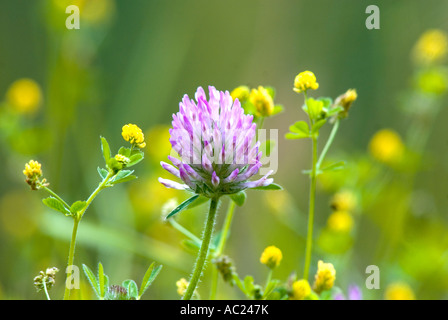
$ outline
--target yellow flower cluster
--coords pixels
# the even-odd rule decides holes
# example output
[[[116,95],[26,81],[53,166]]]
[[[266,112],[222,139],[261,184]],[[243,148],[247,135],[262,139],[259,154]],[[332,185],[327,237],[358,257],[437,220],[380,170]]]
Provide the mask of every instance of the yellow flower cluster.
[[[127,124],[122,127],[122,135],[124,139],[124,140],[129,141],[134,147],[134,145],[138,147],[139,148],[144,148],[146,145],[144,135],[142,131],[137,125],[133,124]]]
[[[416,44],[414,48],[414,56],[416,61],[420,63],[431,63],[436,62],[442,59],[447,55],[448,51],[448,37],[446,33],[440,30],[436,29],[432,29],[425,32],[419,39]]]
[[[37,111],[41,103],[42,99],[42,95],[41,90],[39,86],[35,81],[31,79],[24,78],[18,80],[11,84],[7,92],[7,100],[11,107],[19,113],[24,114],[31,114]]]
[[[292,290],[290,298],[292,300],[303,300],[310,296],[311,292],[311,288],[307,280],[303,279],[293,282],[292,286]]]
[[[372,156],[379,161],[387,164],[391,164],[395,163],[400,162],[402,158],[405,151],[405,147],[402,141],[400,136],[394,131],[389,129],[382,129],[376,133],[372,138],[369,144],[369,150]]]
[[[300,73],[295,77],[294,86],[293,90],[299,93],[302,92],[309,90],[307,89],[311,89],[315,90],[318,89],[319,85],[316,81],[316,77],[313,72],[309,71],[305,71]]]
[[[318,263],[318,268],[317,272],[315,276],[315,281],[313,286],[313,290],[317,293],[320,294],[322,291],[329,290],[333,287],[335,279],[336,279],[336,272],[334,267],[333,264],[329,263],[325,263],[321,260],[319,260]]]
[[[401,282],[396,282],[389,285],[386,290],[385,295],[386,300],[415,300],[415,296],[413,291],[409,285],[405,283]]]
[[[26,164],[25,165],[25,169],[23,170],[23,174],[30,180],[36,180],[42,176],[41,164],[39,162],[32,160],[31,160]]]
[[[123,155],[119,154],[116,154],[114,158],[120,163],[124,165],[127,165],[130,161],[131,160],[127,157]]]
[[[260,262],[265,265],[272,269],[276,268],[280,263],[282,259],[282,253],[280,249],[274,246],[268,246],[263,252],[260,258]]]
[[[259,86],[258,89],[252,89],[249,96],[249,100],[255,107],[257,111],[257,116],[266,117],[271,115],[274,110],[274,103],[272,98],[268,91],[262,86]]]

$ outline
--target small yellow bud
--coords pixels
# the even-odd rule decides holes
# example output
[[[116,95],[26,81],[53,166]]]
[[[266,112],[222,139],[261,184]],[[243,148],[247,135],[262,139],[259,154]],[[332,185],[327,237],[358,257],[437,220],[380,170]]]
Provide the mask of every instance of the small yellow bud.
[[[249,97],[250,93],[250,91],[249,87],[245,86],[240,86],[236,88],[230,93],[233,99],[233,100],[237,99],[242,103],[246,101]]]
[[[12,108],[18,112],[24,114],[31,114],[35,112],[39,107],[41,103],[42,97],[41,90],[39,86],[35,81],[30,79],[24,78],[16,81],[10,86],[7,92],[7,99]]]
[[[276,268],[280,263],[282,259],[282,253],[280,249],[274,246],[268,246],[263,252],[260,258],[260,262],[265,265],[272,269]]]
[[[389,129],[382,129],[376,133],[372,138],[369,144],[369,150],[373,157],[382,162],[387,163],[391,163],[398,162],[401,160],[405,150],[405,147],[402,141],[400,136],[394,131]]]
[[[271,115],[274,109],[274,103],[272,98],[268,92],[264,87],[260,86],[259,85],[258,89],[252,89],[249,98],[249,100],[254,106],[257,111],[257,115],[262,117],[266,117]]]
[[[338,232],[347,232],[351,231],[354,223],[352,217],[348,212],[344,211],[336,211],[331,214],[328,219],[327,223],[330,230]]]
[[[300,93],[309,89],[313,89],[314,90],[318,89],[319,85],[316,81],[316,78],[313,72],[309,71],[305,71],[300,73],[295,77],[294,86],[293,90]]]
[[[328,290],[329,290],[333,287],[335,279],[336,279],[336,271],[332,263],[325,263],[321,260],[319,260],[318,263],[318,268],[317,272],[315,276],[315,281],[313,287],[314,291],[319,294],[323,291]]]
[[[120,163],[124,165],[124,166],[128,164],[130,161],[131,160],[127,157],[123,155],[120,154],[116,154],[114,158]]]
[[[122,135],[124,139],[124,140],[128,141],[133,145],[137,146],[139,148],[144,148],[146,145],[143,132],[142,131],[137,125],[133,124],[128,124],[122,127]]]
[[[189,282],[184,278],[182,278],[176,282],[177,289],[177,293],[181,296],[183,296],[185,293],[189,284]]]
[[[413,291],[410,286],[405,283],[400,282],[396,282],[389,285],[386,290],[385,295],[386,300],[415,300],[415,296]]]
[[[447,55],[448,51],[448,37],[446,33],[440,30],[434,29],[425,32],[419,39],[416,44],[414,48],[414,58],[417,63],[432,63],[438,61],[442,59]]]
[[[303,279],[301,280],[295,281],[292,285],[292,292],[290,298],[292,300],[303,300],[308,297],[311,293],[311,288],[307,280]]]

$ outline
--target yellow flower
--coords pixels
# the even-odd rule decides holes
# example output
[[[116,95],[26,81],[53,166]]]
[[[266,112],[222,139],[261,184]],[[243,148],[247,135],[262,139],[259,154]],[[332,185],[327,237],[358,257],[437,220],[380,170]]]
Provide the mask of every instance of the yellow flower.
[[[292,291],[290,299],[293,300],[303,300],[308,297],[311,293],[311,288],[307,280],[303,279],[301,280],[295,281],[292,285]]]
[[[382,162],[387,163],[392,163],[400,161],[405,151],[405,147],[399,135],[395,131],[388,129],[382,129],[376,133],[372,138],[369,144],[369,150],[373,157]]]
[[[185,293],[189,284],[189,282],[184,278],[182,278],[176,282],[177,289],[177,293],[181,296],[183,296]]]
[[[245,86],[240,86],[236,88],[230,93],[233,99],[233,100],[238,99],[241,103],[245,101],[249,98],[250,92],[250,91],[249,87]]]
[[[414,57],[417,62],[422,63],[431,63],[440,60],[445,57],[448,52],[448,38],[446,33],[440,30],[433,29],[425,32],[419,39],[414,48]]]
[[[400,282],[396,282],[389,285],[386,290],[385,295],[386,300],[415,300],[415,296],[413,291],[410,287],[410,286],[405,283]]]
[[[23,170],[23,174],[28,178],[26,179],[35,180],[41,177],[42,175],[41,165],[39,162],[32,160],[31,160],[26,164],[25,165],[25,170]]]
[[[357,199],[355,195],[352,191],[346,190],[345,190],[337,192],[332,198],[331,203],[331,208],[337,211],[346,211],[350,212],[356,208],[357,203]]]
[[[321,260],[319,260],[318,263],[318,268],[317,272],[315,276],[315,281],[313,287],[314,291],[317,293],[321,293],[322,291],[329,290],[333,287],[335,279],[336,279],[336,272],[334,267],[333,264],[329,263],[325,263]]]
[[[259,116],[264,117],[270,116],[272,113],[274,109],[274,103],[272,98],[268,92],[264,87],[260,86],[259,85],[258,89],[252,89],[249,98],[249,100],[255,107]]]
[[[314,90],[318,89],[319,85],[316,81],[316,78],[313,72],[309,71],[305,71],[300,73],[296,76],[294,83],[294,87],[293,90],[297,92],[307,91],[305,90],[310,89]]]
[[[260,262],[265,265],[272,269],[276,268],[280,263],[282,259],[282,253],[280,249],[274,246],[268,246],[263,252],[260,258]]]
[[[343,107],[344,111],[341,113],[342,117],[347,117],[349,109],[358,96],[356,90],[354,89],[350,89],[345,92],[345,93],[341,95],[336,99],[335,104]]]
[[[351,215],[347,212],[345,211],[334,211],[329,217],[327,223],[329,228],[334,231],[339,232],[350,232],[353,226],[353,219]]]
[[[128,141],[133,145],[137,146],[139,148],[143,148],[147,145],[146,144],[144,140],[144,135],[142,131],[137,125],[133,124],[128,124],[122,127],[122,135],[124,139],[124,140]]]
[[[11,84],[7,92],[7,99],[12,108],[20,113],[25,114],[31,114],[35,112],[39,107],[41,103],[42,99],[42,95],[41,90],[39,86],[35,81],[31,79],[24,78],[18,80]]]

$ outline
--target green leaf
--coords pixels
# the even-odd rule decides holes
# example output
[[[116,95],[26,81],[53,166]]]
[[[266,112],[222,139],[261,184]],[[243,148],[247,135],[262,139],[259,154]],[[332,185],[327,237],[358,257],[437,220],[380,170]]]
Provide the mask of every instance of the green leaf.
[[[114,182],[125,178],[130,175],[135,171],[133,170],[120,170],[110,182],[111,183],[113,184]]]
[[[50,196],[50,197],[43,199],[42,202],[48,207],[52,209],[62,213],[67,216],[69,216],[72,214],[71,213],[64,205],[59,199],[55,198]]]
[[[101,146],[103,154],[103,155],[106,165],[108,164],[110,157],[111,159],[111,154],[109,145],[107,141],[104,137],[101,137]]]
[[[244,204],[247,197],[246,193],[244,191],[240,191],[240,192],[233,194],[230,195],[230,199],[231,198],[233,202],[239,206],[242,206]]]
[[[343,169],[345,167],[346,163],[345,161],[341,161],[334,163],[320,170],[325,171],[335,171]]]
[[[256,188],[251,188],[251,190],[283,190],[283,188],[279,185],[275,183],[271,183],[270,185],[266,186],[254,187]]]
[[[199,198],[188,206],[188,209],[191,209],[196,207],[204,203],[209,201],[210,199],[204,196],[200,195]]]
[[[139,293],[138,294],[138,299],[140,298],[149,287],[155,279],[161,270],[163,266],[161,265],[160,265],[154,268],[155,264],[154,261],[149,267],[145,274],[141,284]]]
[[[104,277],[104,271],[103,266],[100,261],[98,265],[98,281],[100,297],[103,298],[104,298],[106,291]]]
[[[166,218],[164,219],[168,219],[174,215],[188,208],[191,203],[192,203],[199,198],[199,195],[195,195],[181,203],[180,205],[170,212]]]
[[[131,181],[138,178],[134,175],[130,175],[118,180],[114,180],[114,181],[110,183],[113,185],[126,182]]]
[[[181,245],[184,246],[182,247],[191,253],[197,253],[200,248],[200,243],[198,244],[197,242],[190,239],[185,239],[181,241]]]
[[[257,110],[255,106],[249,101],[248,100],[243,103],[242,102],[242,107],[244,111],[245,114],[253,115],[255,116],[257,112]]]
[[[312,129],[311,134],[314,135],[318,135],[319,133],[319,129],[325,124],[327,120],[326,119],[322,119],[314,123]]]
[[[310,132],[309,127],[307,122],[303,121],[298,121],[289,127],[290,132],[302,134],[306,136],[309,136]]]
[[[122,286],[127,289],[127,296],[128,300],[134,300],[138,299],[138,287],[134,280],[126,280],[122,282]]]
[[[121,147],[118,152],[118,154],[120,154],[128,158],[130,157],[131,153],[131,149],[129,148]]]
[[[103,180],[107,177],[108,173],[108,170],[98,167],[97,169],[100,176]]]
[[[327,97],[321,97],[316,100],[323,102],[323,108],[328,109],[333,104],[333,100],[331,98]]]
[[[82,264],[84,272],[90,283],[94,291],[98,298],[101,298],[99,291],[99,285],[97,280],[94,274],[90,268],[89,268],[84,264]]]
[[[271,116],[281,113],[284,111],[284,107],[281,105],[275,105],[272,114],[271,112]]]
[[[318,119],[319,116],[323,110],[324,104],[324,102],[319,100],[314,100],[313,98],[309,98],[303,108],[305,112],[309,115],[311,119],[315,120]]]
[[[130,162],[125,166],[130,167],[135,165],[144,159],[144,155],[143,152],[139,151],[137,151],[139,152],[132,155],[130,157],[129,156]]]
[[[330,117],[339,113],[340,112],[344,111],[344,108],[341,106],[337,106],[337,107],[329,109],[327,113],[327,117]]]
[[[73,203],[70,208],[70,212],[74,215],[77,215],[78,213],[79,212],[85,208],[87,204],[86,201],[77,201]]]
[[[285,133],[285,138],[290,140],[297,139],[302,139],[310,137],[308,136],[310,135],[306,135],[306,136],[302,134],[292,133],[287,133],[286,135]]]

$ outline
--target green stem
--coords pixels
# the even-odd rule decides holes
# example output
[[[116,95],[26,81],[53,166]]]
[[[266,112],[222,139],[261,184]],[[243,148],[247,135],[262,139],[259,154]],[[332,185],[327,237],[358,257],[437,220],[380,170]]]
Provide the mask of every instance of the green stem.
[[[338,119],[337,119],[333,126],[332,130],[328,139],[319,157],[319,159],[316,166],[318,171],[321,167],[321,165],[335,137],[339,127],[340,120]]]
[[[69,253],[68,262],[67,266],[73,266],[75,248],[76,242],[77,231],[79,223],[80,220],[76,217],[74,217],[74,223],[70,245]],[[67,277],[65,286],[64,299],[64,300],[68,300],[70,296],[70,290],[67,282],[69,278],[70,274],[67,273]]]
[[[70,244],[69,254],[67,267],[73,265],[75,248],[76,242],[77,231],[79,223],[90,204],[95,198],[101,190],[105,188],[107,183],[114,174],[113,172],[109,172],[106,177],[93,192],[86,201],[86,205],[78,214],[73,216],[74,224],[72,232],[72,236]],[[70,274],[67,274],[67,278],[66,283],[64,295],[64,300],[68,300],[70,296],[70,290],[67,285],[67,281],[69,278]]]
[[[312,140],[312,170],[310,176],[310,191],[309,204],[308,225],[306,245],[305,261],[304,272],[304,279],[308,280],[309,270],[310,266],[312,249],[313,233],[314,213],[315,205],[316,183],[316,178],[317,156],[317,138],[313,137]]]
[[[268,273],[266,281],[265,288],[267,288],[267,287],[271,281],[273,272],[273,269],[270,268]]]
[[[44,289],[47,299],[47,300],[51,300],[46,286],[46,282],[44,278],[43,283]]]
[[[175,219],[168,219],[169,223],[177,230],[187,237],[191,240],[197,243],[201,243],[201,240],[198,238],[188,230],[177,222]]]
[[[49,193],[54,197],[64,204],[64,206],[68,209],[70,209],[70,206],[59,196],[53,191],[49,188],[45,186],[41,186],[41,188]]]
[[[233,219],[234,211],[236,206],[235,202],[231,200],[229,206],[226,216],[223,228],[221,232],[220,240],[215,253],[215,257],[219,257],[224,250],[225,245],[228,238],[229,233],[231,225]],[[215,268],[212,275],[212,282],[210,294],[210,300],[214,300],[216,297],[218,282],[219,274]]]
[[[202,273],[208,255],[209,247],[213,231],[219,198],[211,198],[210,208],[207,219],[203,234],[201,246],[194,269],[193,273],[186,291],[184,297],[183,295],[183,300],[190,300],[194,293]]]

